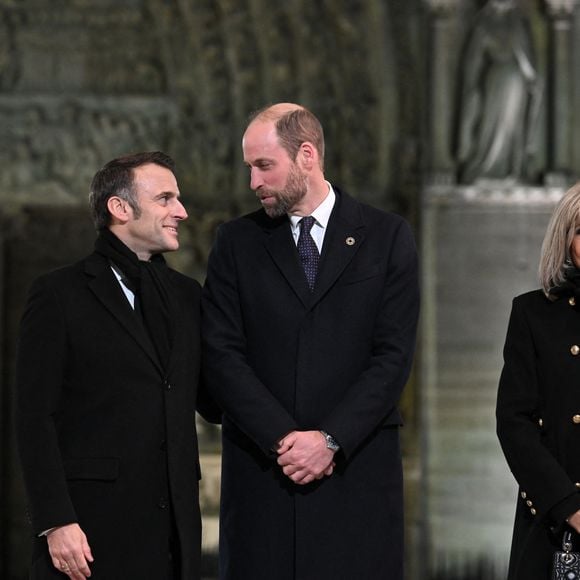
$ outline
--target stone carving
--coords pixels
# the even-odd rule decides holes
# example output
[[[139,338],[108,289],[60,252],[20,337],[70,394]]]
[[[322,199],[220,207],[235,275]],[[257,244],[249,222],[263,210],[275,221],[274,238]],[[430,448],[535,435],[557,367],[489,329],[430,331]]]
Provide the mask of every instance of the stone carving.
[[[21,99],[17,102],[9,98],[0,99],[0,126],[4,127],[0,134],[0,195],[9,196],[12,200],[46,202],[49,195],[51,203],[72,202],[87,195],[90,181],[96,169],[114,155],[137,150],[169,149],[171,131],[175,124],[176,114],[173,106],[162,99],[96,99],[87,97],[82,99],[48,98]]]
[[[469,32],[461,68],[460,97],[460,113],[457,125],[457,157],[460,183],[471,183],[478,178],[505,179],[522,177],[526,158],[533,146],[542,89],[536,65],[531,34],[527,20],[514,0],[489,0],[476,17],[473,29]]]
[[[263,0],[103,0],[96,2],[77,0],[0,0],[0,92],[13,96],[12,109],[3,101],[0,106],[16,126],[22,113],[21,100],[37,99],[39,123],[33,134],[21,135],[11,153],[0,152],[0,163],[10,170],[0,178],[0,191],[20,191],[32,197],[54,190],[63,198],[86,191],[86,175],[80,176],[84,166],[110,158],[124,145],[131,151],[152,140],[156,148],[166,144],[182,169],[181,182],[210,208],[217,192],[228,198],[233,214],[255,207],[241,153],[240,140],[249,112],[271,101],[298,100],[315,109],[324,123],[329,141],[327,164],[333,180],[361,196],[375,196],[380,201],[393,183],[393,155],[399,130],[417,119],[407,98],[399,119],[394,89],[399,74],[406,85],[416,82],[415,53],[409,46],[407,29],[397,23],[409,21],[413,10],[388,3],[353,0],[339,7],[330,2],[267,2]],[[85,112],[87,95],[107,101],[117,97],[123,103],[130,96],[164,99],[176,112],[169,132],[162,122],[159,139],[142,139],[143,130],[152,136],[147,117],[120,106],[118,110],[93,102]],[[65,123],[57,124],[52,111],[44,110],[47,99],[60,99]],[[7,142],[4,129],[0,127],[0,142]]]
[[[549,14],[553,17],[568,17],[572,16],[574,11],[579,4],[579,0],[546,0],[545,3],[548,9]]]
[[[19,72],[19,56],[15,44],[14,31],[16,24],[17,17],[4,9],[0,8],[0,92],[9,91],[14,87],[17,81]]]
[[[11,43],[12,51],[17,56],[18,74],[10,88],[26,93],[58,94],[64,92],[107,95],[124,94],[159,95],[166,92],[166,81],[156,39],[148,37],[147,42],[141,41],[145,32],[152,27],[151,19],[137,2],[88,2],[84,0],[54,1],[30,0],[26,3],[4,0],[6,7],[2,16],[10,33],[4,41],[4,30],[0,29],[0,52],[5,51],[3,44]]]
[[[380,85],[380,79],[392,80],[393,70],[377,75],[369,75],[370,49],[376,45],[364,41],[372,32],[385,36],[385,25],[391,25],[391,8],[386,6],[384,24],[375,18],[367,3],[353,0],[339,9],[326,2],[271,2],[266,5],[263,0],[203,0],[193,3],[182,0],[147,0],[148,11],[154,15],[155,33],[161,44],[161,53],[165,59],[168,85],[177,95],[181,116],[174,153],[188,164],[191,175],[185,179],[208,204],[217,191],[229,196],[239,212],[255,207],[241,153],[240,140],[249,114],[258,107],[280,100],[297,100],[314,108],[323,121],[329,142],[327,163],[332,169],[333,179],[363,196],[365,187],[383,192],[387,186],[389,166],[385,159],[390,153],[396,131],[390,131],[391,94]],[[373,61],[373,70],[381,69],[383,55],[377,51]],[[364,66],[352,66],[354,62],[368,63]]]

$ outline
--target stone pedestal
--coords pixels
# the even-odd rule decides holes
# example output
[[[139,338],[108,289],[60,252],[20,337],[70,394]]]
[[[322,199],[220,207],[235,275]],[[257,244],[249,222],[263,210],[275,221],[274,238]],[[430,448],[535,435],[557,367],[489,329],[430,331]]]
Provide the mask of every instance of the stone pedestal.
[[[495,434],[495,405],[498,381],[502,366],[502,350],[512,299],[516,295],[539,286],[536,275],[542,239],[554,204],[563,192],[558,189],[533,188],[503,183],[479,183],[472,187],[431,187],[424,193],[422,237],[423,297],[421,337],[423,500],[425,540],[429,555],[429,567],[432,577],[468,577],[467,571],[481,565],[490,570],[490,578],[505,578],[515,505],[516,486],[505,461]]]

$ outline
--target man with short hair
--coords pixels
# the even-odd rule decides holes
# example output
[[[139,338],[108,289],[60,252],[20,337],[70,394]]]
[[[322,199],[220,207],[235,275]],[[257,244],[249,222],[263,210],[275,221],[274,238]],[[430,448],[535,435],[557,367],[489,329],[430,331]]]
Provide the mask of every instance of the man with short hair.
[[[258,112],[248,125],[241,143],[252,187],[263,209],[220,226],[210,258],[202,301],[205,373],[214,396],[224,411],[223,428],[222,497],[220,519],[220,579],[225,580],[403,580],[403,518],[402,473],[398,430],[402,420],[396,407],[411,367],[419,305],[416,249],[409,226],[402,218],[361,204],[324,179],[324,134],[316,116],[302,106],[283,102]]]
[[[200,353],[199,336],[200,284],[167,267],[161,254],[178,249],[179,224],[188,217],[180,198],[172,159],[161,152],[145,152],[114,159],[97,172],[91,185],[90,204],[98,235],[93,253],[82,261],[38,278],[32,286],[22,321],[18,348],[16,418],[18,441],[32,524],[35,533],[31,579],[65,578],[185,580],[199,579],[201,529],[198,496],[199,469],[195,417]]]

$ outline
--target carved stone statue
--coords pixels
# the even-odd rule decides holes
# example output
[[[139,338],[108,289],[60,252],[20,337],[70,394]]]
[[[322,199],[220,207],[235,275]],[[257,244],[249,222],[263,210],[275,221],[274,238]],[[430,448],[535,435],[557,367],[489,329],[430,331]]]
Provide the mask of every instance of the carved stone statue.
[[[468,35],[461,66],[456,158],[458,165],[458,178],[461,183],[471,183],[478,178],[499,179],[522,177],[526,155],[533,146],[533,130],[536,124],[542,91],[535,62],[532,38],[528,22],[514,0],[489,0],[477,15],[473,28]]]

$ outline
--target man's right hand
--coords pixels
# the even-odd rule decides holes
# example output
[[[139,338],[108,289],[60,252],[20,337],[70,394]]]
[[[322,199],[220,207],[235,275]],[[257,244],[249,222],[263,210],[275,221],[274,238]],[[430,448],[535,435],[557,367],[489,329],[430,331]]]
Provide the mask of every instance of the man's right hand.
[[[326,440],[320,431],[293,431],[280,440],[278,450],[278,463],[284,472],[295,484],[304,485],[322,477],[331,475],[334,469],[333,452],[326,445]]]
[[[48,548],[52,561],[55,568],[73,580],[84,580],[92,575],[88,563],[93,561],[93,557],[86,536],[78,524],[74,523],[54,528],[47,535]]]

